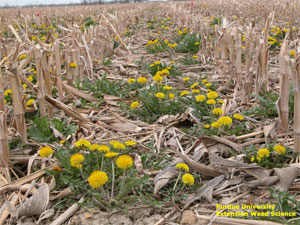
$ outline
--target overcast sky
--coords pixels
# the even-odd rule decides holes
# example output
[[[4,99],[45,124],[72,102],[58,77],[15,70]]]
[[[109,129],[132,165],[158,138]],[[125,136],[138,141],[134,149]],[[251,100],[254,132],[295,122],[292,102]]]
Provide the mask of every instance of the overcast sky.
[[[80,0],[0,0],[0,6],[3,6],[7,4],[11,6],[15,5],[16,6],[20,6],[30,4],[54,4],[71,3],[77,3],[82,1]]]

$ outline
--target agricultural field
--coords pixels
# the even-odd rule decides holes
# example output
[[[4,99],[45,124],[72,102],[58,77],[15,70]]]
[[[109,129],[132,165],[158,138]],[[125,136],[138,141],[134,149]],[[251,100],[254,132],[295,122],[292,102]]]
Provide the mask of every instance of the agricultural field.
[[[297,1],[254,0],[246,1],[199,1],[189,2],[162,2],[84,6],[1,9],[0,28],[0,224],[43,224],[164,225],[189,225],[198,224],[233,225],[237,224],[252,225],[300,224],[300,155],[300,83],[299,6]]]

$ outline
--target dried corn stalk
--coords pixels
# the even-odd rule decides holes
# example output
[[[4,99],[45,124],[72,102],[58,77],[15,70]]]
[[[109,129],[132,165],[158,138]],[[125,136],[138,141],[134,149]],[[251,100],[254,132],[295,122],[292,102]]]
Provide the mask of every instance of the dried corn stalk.
[[[17,130],[19,133],[23,142],[27,142],[27,135],[25,121],[25,117],[24,108],[22,100],[22,96],[21,92],[20,81],[17,75],[16,74],[17,70],[15,69],[10,70],[12,71],[8,71],[9,81],[10,81],[10,85],[12,92],[14,115],[16,122],[16,126]]]
[[[295,65],[296,71],[294,83],[295,87],[294,85],[294,152],[300,152],[300,106],[299,108],[300,104],[300,48],[299,46],[296,55]]]
[[[40,115],[41,117],[45,117],[46,115],[46,104],[45,97],[44,82],[42,68],[42,52],[40,48],[34,48],[34,53],[36,61],[36,73],[38,85],[37,97],[39,104],[40,111]]]
[[[244,85],[244,96],[246,96],[242,99],[246,102],[250,102],[250,98],[252,93],[252,84],[253,74],[251,68],[251,39],[253,28],[252,24],[251,22],[246,32],[245,39],[245,53],[246,69],[246,73]]]
[[[280,131],[285,133],[288,131],[288,127],[289,105],[289,86],[288,67],[288,63],[289,57],[287,51],[288,46],[288,42],[285,37],[285,40],[283,41],[279,56],[279,60],[280,80],[280,87],[279,98],[277,104],[278,111],[279,117],[279,129]]]
[[[262,84],[261,82],[262,88],[266,91],[268,91],[268,74],[267,70],[268,66],[268,40],[270,23],[271,14],[267,19],[264,29],[263,40],[263,45],[261,51],[260,59],[261,73],[261,78]]]
[[[6,115],[5,111],[4,94],[4,89],[2,80],[1,67],[0,68],[0,164],[3,172],[6,178],[9,182],[11,181],[10,177],[9,168],[9,152],[8,137],[7,132],[8,134],[7,128]]]
[[[62,80],[61,65],[61,61],[59,49],[60,44],[59,41],[56,41],[54,45],[55,58],[56,70],[56,83],[58,90],[58,95],[60,100],[63,100],[63,91]]]

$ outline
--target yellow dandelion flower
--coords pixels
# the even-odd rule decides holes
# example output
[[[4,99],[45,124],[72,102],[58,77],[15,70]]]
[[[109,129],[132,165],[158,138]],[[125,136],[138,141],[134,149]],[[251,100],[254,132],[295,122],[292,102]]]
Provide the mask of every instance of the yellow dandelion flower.
[[[122,155],[118,157],[116,161],[116,164],[118,168],[123,169],[130,169],[128,168],[132,167],[133,163],[133,160],[131,156],[127,155]]]
[[[106,173],[102,171],[98,170],[97,170],[93,172],[92,172],[88,178],[89,185],[93,188],[96,189],[103,186],[108,181],[108,177]]]
[[[131,140],[127,140],[129,141],[125,141],[125,145],[128,146],[132,146],[136,145],[136,142]]]
[[[28,106],[33,105],[35,101],[34,99],[29,99],[26,104]]]
[[[133,78],[129,78],[131,79],[128,79],[127,83],[128,81],[128,84],[135,83],[137,81]]]
[[[196,55],[191,56],[195,59],[197,59],[199,57]]]
[[[33,80],[33,76],[32,75],[30,76],[26,79],[30,82],[34,81]]]
[[[138,101],[134,101],[135,102],[132,102],[130,107],[132,108],[130,109],[134,109],[137,108],[139,104]]]
[[[216,99],[218,97],[218,93],[214,91],[212,91],[208,93],[207,94],[208,99]]]
[[[209,105],[217,104],[215,103],[217,102],[213,99],[209,99],[209,101],[208,99],[206,103]]]
[[[165,94],[161,92],[158,93],[157,92],[155,96],[158,98],[163,99],[165,96]]]
[[[204,79],[202,81],[203,84],[207,83],[207,81],[208,80]]]
[[[21,60],[27,58],[27,55],[26,54],[22,54],[19,56],[19,60]]]
[[[187,185],[192,186],[194,183],[194,178],[191,174],[187,173],[183,175],[182,178],[182,182]]]
[[[169,93],[169,98],[172,99],[175,97],[173,93]]]
[[[75,68],[79,66],[74,62],[72,62],[68,65],[72,68]]]
[[[173,64],[176,62],[174,61],[169,62],[172,64]]]
[[[99,145],[97,144],[93,144],[89,146],[89,150],[94,151],[98,149]]]
[[[191,79],[189,77],[185,77],[184,79],[183,77],[183,81],[185,81],[185,82]]]
[[[195,94],[200,93],[200,90],[196,89],[195,89],[194,90],[193,88],[192,93],[197,93]]]
[[[213,122],[211,125],[211,127],[216,128],[220,128],[222,125],[218,122]]]
[[[111,142],[110,140],[110,145],[113,145],[114,143],[118,143],[118,141],[112,140]]]
[[[161,75],[164,76],[168,76],[170,73],[168,69],[164,69],[161,71]]]
[[[294,57],[295,53],[295,50],[291,50],[289,53],[291,57]]]
[[[61,140],[60,139],[59,144],[64,144],[65,142],[65,140]]]
[[[11,94],[12,94],[12,90],[11,89],[7,89],[6,91],[5,89],[4,95],[7,96]]]
[[[45,146],[47,147],[42,147],[39,151],[40,158],[41,157],[47,157],[51,155],[52,153],[53,155],[53,149],[51,147]]]
[[[159,61],[155,61],[154,64],[157,65],[161,64],[161,62]]]
[[[261,161],[261,157],[257,156],[256,158],[259,163]]]
[[[225,102],[223,100],[219,100],[216,102],[223,104]]]
[[[189,172],[189,168],[187,164],[183,163],[178,163],[177,165],[176,163],[176,168],[180,170],[182,170],[186,172]]]
[[[205,86],[207,87],[211,87],[213,85],[210,83],[206,83]]]
[[[73,154],[70,159],[70,163],[72,167],[78,167],[76,168],[82,167],[81,163],[84,161],[84,157],[83,154],[79,153],[75,153],[77,154]]]
[[[121,149],[124,150],[126,148],[124,144],[120,142],[116,142],[113,144],[113,148],[117,149]]]
[[[255,161],[255,157],[251,157],[250,161],[253,162]]]
[[[85,147],[89,148],[91,145],[89,141],[87,140],[81,139],[75,143],[75,147],[78,148]]]
[[[202,102],[206,100],[206,97],[203,95],[200,95],[196,96],[196,101],[198,102]]]
[[[259,149],[257,153],[258,157],[263,158],[264,157],[268,158],[270,155],[270,151],[266,148],[261,148],[263,149]]]
[[[244,116],[243,116],[239,114],[235,114],[234,113],[233,118],[243,121],[241,120],[244,120]]]
[[[221,116],[223,114],[223,110],[220,108],[217,108],[213,109],[212,113],[217,116]]]
[[[198,85],[200,84],[197,82],[193,84],[189,87],[192,89],[193,89]]]
[[[157,74],[157,75],[154,76],[153,79],[155,82],[160,83],[163,79],[163,77]]]
[[[23,89],[26,89],[27,87],[27,85],[25,84],[23,84]]]
[[[206,129],[210,128],[210,126],[211,125],[207,124],[205,125],[204,126],[205,130]]]
[[[97,149],[97,151],[102,152],[109,152],[110,148],[109,146],[105,145],[99,145]]]
[[[200,44],[199,42],[195,42],[194,45],[196,46]]]
[[[172,87],[170,86],[164,86],[163,89],[166,90],[172,90]]]
[[[273,148],[274,151],[278,152],[279,155],[285,154],[286,150],[286,148],[284,146],[280,145],[275,145]]]
[[[143,84],[147,82],[147,78],[145,77],[139,77],[137,80],[137,82]]]
[[[112,151],[108,152],[105,154],[106,159],[107,158],[112,158],[120,154],[116,152],[110,152]]]
[[[225,125],[230,126],[232,123],[232,119],[228,116],[223,116],[219,118],[218,121],[222,126],[227,126]]]
[[[179,94],[182,96],[184,96],[188,94],[190,93],[187,91],[183,91]]]

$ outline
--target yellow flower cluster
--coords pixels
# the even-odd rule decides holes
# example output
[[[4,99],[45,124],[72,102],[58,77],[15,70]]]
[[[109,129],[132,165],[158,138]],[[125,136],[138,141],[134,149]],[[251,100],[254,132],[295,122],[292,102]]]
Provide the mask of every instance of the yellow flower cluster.
[[[80,164],[84,161],[84,157],[83,154],[79,153],[75,153],[77,154],[72,155],[70,159],[70,163],[72,167],[81,168],[82,166],[82,164]]]
[[[145,77],[139,77],[137,80],[138,83],[143,84],[147,82],[147,78]]]
[[[134,101],[135,102],[132,102],[130,107],[132,108],[130,109],[134,109],[137,108],[139,104],[138,101]]]
[[[127,155],[122,155],[118,157],[116,161],[116,164],[118,168],[123,169],[130,169],[128,168],[132,167],[133,163],[133,160],[131,156]]]
[[[266,148],[261,148],[263,149],[259,149],[257,153],[258,157],[262,158],[266,157],[266,158],[270,157],[270,151]]]
[[[93,172],[92,172],[88,178],[89,185],[93,188],[96,189],[102,187],[106,182],[107,184],[108,178],[108,177],[106,173],[102,171],[98,170],[97,170]]]
[[[127,83],[128,81],[128,84],[135,83],[137,81],[133,78],[129,78],[131,79],[128,79]]]
[[[88,149],[91,145],[89,141],[87,140],[81,139],[75,143],[75,147],[78,148],[87,147]]]
[[[156,97],[161,99],[165,98],[165,94],[161,92],[157,92],[159,93],[156,93],[155,97],[156,95]]]
[[[42,147],[39,151],[40,158],[41,157],[47,157],[51,155],[52,153],[53,155],[53,149],[51,147],[45,146],[46,147]]]
[[[183,175],[182,178],[182,182],[187,185],[190,186],[192,186],[194,183],[194,178],[191,174],[187,173]]]
[[[189,168],[187,164],[183,163],[178,163],[177,165],[176,163],[176,168],[180,170],[182,170],[186,172],[189,172]]]
[[[4,95],[7,96],[11,94],[12,94],[12,90],[11,89],[7,89],[6,91],[5,89]]]
[[[280,155],[281,155],[285,154],[286,150],[286,148],[284,146],[280,145],[275,145],[273,148],[274,152],[275,151]]]

